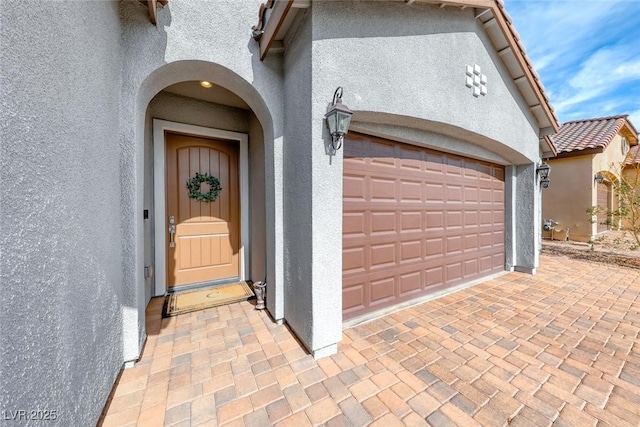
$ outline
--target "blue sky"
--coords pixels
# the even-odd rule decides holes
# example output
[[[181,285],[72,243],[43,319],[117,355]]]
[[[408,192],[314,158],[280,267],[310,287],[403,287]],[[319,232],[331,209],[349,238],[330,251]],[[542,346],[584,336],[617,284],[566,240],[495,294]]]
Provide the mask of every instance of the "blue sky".
[[[529,56],[544,85],[548,95],[561,123],[572,120],[623,114],[629,114],[631,121],[640,132],[640,0],[505,0],[505,8],[511,17]]]

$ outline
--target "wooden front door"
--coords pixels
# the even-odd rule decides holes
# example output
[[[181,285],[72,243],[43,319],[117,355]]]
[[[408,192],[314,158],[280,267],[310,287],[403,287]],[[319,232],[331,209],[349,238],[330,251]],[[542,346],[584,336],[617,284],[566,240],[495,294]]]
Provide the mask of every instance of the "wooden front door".
[[[611,187],[610,183],[606,183],[597,184],[597,205],[601,208],[597,215],[597,233],[608,231],[610,228],[611,217],[610,219],[612,194],[611,193]]]
[[[166,191],[167,213],[166,224],[167,288],[203,283],[236,279],[239,275],[240,207],[238,168],[238,147],[236,143],[226,141],[166,132]],[[216,200],[212,202],[199,201],[189,197],[188,180],[197,174],[207,173],[218,179],[222,188]],[[209,193],[209,186],[206,182],[201,184],[200,193]]]

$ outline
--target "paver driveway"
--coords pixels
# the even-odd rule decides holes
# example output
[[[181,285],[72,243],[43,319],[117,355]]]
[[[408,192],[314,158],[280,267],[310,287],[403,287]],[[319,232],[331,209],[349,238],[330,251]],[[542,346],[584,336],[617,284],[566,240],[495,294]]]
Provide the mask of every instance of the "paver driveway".
[[[640,425],[640,270],[592,264],[561,258],[542,257],[538,275],[511,273],[439,299],[424,303],[346,330],[337,355],[316,361],[305,352],[286,327],[273,324],[265,312],[255,311],[250,303],[240,303],[160,320],[161,300],[153,300],[148,309],[148,339],[141,361],[121,374],[102,420],[104,426],[149,425],[303,426],[325,424],[329,426],[367,425],[500,426],[572,426],[613,425],[617,427]]]

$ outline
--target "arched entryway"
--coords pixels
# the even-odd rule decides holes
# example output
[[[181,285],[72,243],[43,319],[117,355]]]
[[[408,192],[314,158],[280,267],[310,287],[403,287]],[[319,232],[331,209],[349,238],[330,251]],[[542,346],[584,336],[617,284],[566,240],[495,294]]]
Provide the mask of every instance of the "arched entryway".
[[[279,193],[275,188],[277,170],[274,164],[274,128],[272,114],[263,98],[250,83],[231,71],[217,64],[198,61],[182,61],[165,65],[148,76],[141,85],[137,99],[136,141],[143,147],[143,162],[137,162],[137,174],[143,184],[137,186],[143,219],[136,251],[139,259],[138,296],[142,310],[152,296],[162,295],[168,287],[195,284],[204,281],[223,281],[232,278],[263,280],[268,271],[271,290],[266,306],[276,321],[283,318],[282,302],[278,298],[280,284],[275,280],[278,270],[275,261],[278,255],[272,228],[276,222],[274,206]],[[232,258],[229,268],[206,277],[189,277],[178,279],[167,273],[170,267],[167,250],[174,236],[169,235],[170,218],[167,214],[167,203],[173,203],[177,198],[167,196],[178,183],[182,187],[182,181],[167,168],[167,156],[177,155],[176,144],[180,147],[185,144],[201,148],[186,150],[201,153],[200,163],[208,156],[206,171],[219,178],[229,192],[220,199],[226,206],[215,208],[234,211],[216,216],[228,221],[218,228],[231,230],[225,248],[209,237],[209,247],[220,249],[219,253],[197,255],[201,258]],[[200,232],[208,236],[220,233],[206,229]],[[200,85],[200,81],[209,81],[212,85],[209,89]]]

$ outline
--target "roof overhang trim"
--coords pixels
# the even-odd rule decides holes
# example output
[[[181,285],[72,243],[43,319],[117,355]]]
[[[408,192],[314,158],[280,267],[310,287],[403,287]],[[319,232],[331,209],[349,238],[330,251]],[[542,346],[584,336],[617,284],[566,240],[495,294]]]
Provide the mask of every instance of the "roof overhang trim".
[[[146,3],[149,15],[150,20],[153,25],[157,25],[157,11],[158,7],[162,8],[168,4],[168,0],[140,0],[141,3]]]

